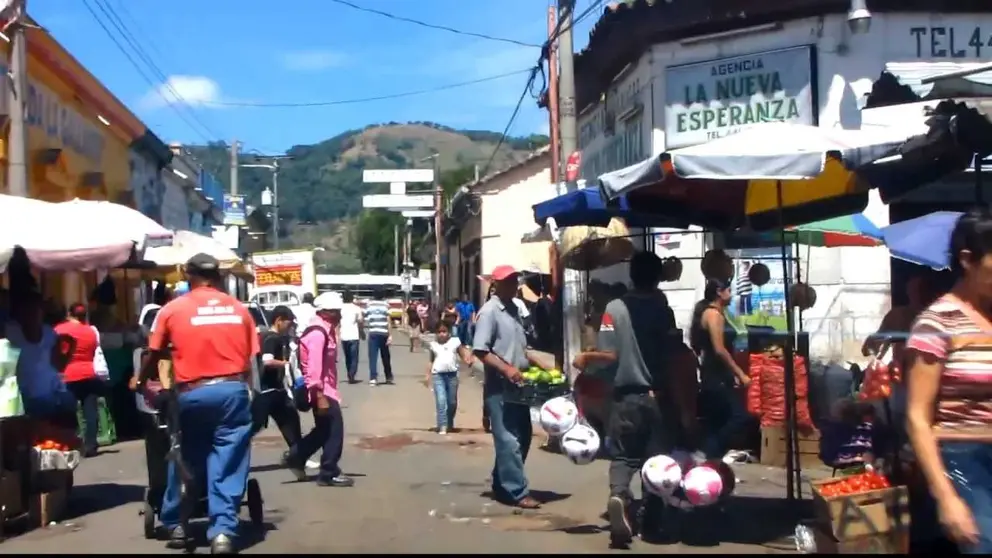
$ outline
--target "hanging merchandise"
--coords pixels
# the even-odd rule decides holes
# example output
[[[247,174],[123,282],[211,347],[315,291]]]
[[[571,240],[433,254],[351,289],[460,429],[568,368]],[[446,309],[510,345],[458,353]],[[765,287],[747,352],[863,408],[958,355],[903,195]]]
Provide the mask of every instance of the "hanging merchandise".
[[[662,282],[674,282],[680,280],[683,270],[683,265],[681,260],[678,257],[673,256],[665,258],[662,263]]]
[[[748,279],[751,283],[753,285],[757,287],[761,287],[767,284],[770,280],[770,271],[767,265],[759,262],[751,265],[748,270]]]
[[[792,305],[800,309],[801,311],[808,310],[815,306],[817,296],[814,288],[802,282],[797,282],[790,287],[790,298]]]
[[[587,271],[607,267],[629,260],[636,250],[629,236],[630,230],[622,219],[612,218],[607,227],[597,227],[577,226],[565,228],[561,236],[560,249],[562,266],[576,270]]]
[[[96,286],[92,293],[90,298],[99,304],[105,306],[112,306],[116,304],[116,290],[114,281],[108,276]]]
[[[704,277],[709,278],[729,281],[733,278],[734,272],[734,264],[732,259],[722,249],[713,249],[707,251],[702,258],[700,266]]]

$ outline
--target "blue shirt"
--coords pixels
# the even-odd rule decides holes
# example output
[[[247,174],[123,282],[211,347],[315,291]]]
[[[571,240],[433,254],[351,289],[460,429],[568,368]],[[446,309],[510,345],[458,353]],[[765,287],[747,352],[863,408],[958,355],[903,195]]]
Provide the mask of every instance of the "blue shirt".
[[[471,301],[458,301],[455,306],[458,313],[462,321],[467,321],[471,320],[472,315],[477,311],[474,305]]]

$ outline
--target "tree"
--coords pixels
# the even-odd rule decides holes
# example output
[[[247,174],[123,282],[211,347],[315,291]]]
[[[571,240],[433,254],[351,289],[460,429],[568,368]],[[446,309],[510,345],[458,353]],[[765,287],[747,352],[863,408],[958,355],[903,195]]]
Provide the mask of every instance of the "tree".
[[[380,209],[363,211],[354,230],[352,242],[365,273],[380,274],[391,274],[393,270],[395,249],[393,230],[394,226],[403,224],[403,217],[398,213]]]

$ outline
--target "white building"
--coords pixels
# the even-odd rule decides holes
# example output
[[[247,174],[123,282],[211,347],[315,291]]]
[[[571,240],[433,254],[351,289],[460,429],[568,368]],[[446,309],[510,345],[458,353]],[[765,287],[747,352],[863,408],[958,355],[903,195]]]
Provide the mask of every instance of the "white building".
[[[594,30],[588,47],[577,61],[579,125],[584,178],[589,179],[670,149],[701,143],[763,120],[785,120],[812,125],[853,129],[888,122],[866,122],[862,110],[884,71],[922,97],[933,92],[921,79],[988,61],[992,55],[992,6],[965,1],[934,3],[932,12],[919,12],[921,2],[913,2],[915,13],[900,12],[896,2],[877,2],[891,7],[873,8],[869,29],[850,24],[846,13],[827,13],[837,7],[823,1],[822,15],[811,15],[810,1],[801,15],[797,2],[784,0],[729,19],[720,26],[709,20],[709,34],[702,34],[693,9],[676,15],[680,2],[611,6]],[[889,305],[890,281],[901,287],[899,274],[890,274],[890,260],[886,248],[802,248],[800,254],[803,280],[817,287],[817,306],[804,314],[804,329],[810,333],[813,355],[836,358],[856,353],[864,336],[873,331]],[[886,207],[874,192],[864,214],[878,226],[934,210],[930,203],[925,211],[919,203],[958,198],[964,203],[972,200],[971,179],[960,178],[941,183],[939,195],[931,187]],[[686,260],[681,282],[664,286],[684,328],[689,323],[691,306],[700,297],[701,279],[697,260]],[[654,230],[655,249],[663,256],[698,257],[716,242],[710,234],[678,234],[674,231]],[[652,45],[633,59],[624,59],[623,49],[611,42],[643,40],[652,19],[665,17],[667,28],[653,33]],[[971,77],[956,89],[967,96],[992,95],[992,73]],[[619,68],[610,84],[591,83],[610,68]],[[625,280],[625,270],[613,269],[608,280]],[[712,1],[696,0],[696,4],[709,5]]]

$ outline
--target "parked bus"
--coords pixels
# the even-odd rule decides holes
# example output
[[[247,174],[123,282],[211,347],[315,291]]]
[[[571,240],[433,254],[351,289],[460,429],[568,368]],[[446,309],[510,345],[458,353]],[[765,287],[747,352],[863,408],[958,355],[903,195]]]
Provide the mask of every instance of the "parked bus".
[[[350,274],[317,274],[317,287],[318,293],[331,292],[343,293],[347,291],[354,295],[356,303],[363,307],[365,302],[373,298],[378,291],[383,291],[390,308],[390,317],[395,321],[401,321],[403,317],[403,304],[402,277],[394,275]],[[415,277],[411,279],[411,287],[410,300],[427,300],[429,287],[429,280]]]

